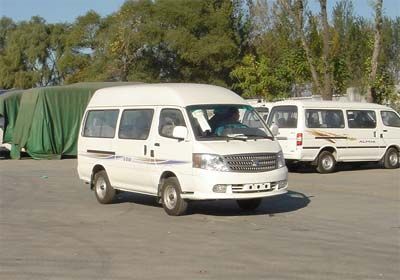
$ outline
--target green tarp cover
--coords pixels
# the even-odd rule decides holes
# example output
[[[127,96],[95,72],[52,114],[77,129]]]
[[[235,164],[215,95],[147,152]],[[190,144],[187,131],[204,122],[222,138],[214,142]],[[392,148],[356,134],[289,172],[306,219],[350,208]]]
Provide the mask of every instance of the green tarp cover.
[[[23,91],[10,91],[0,95],[0,116],[4,116],[5,122],[3,137],[3,143],[12,143],[12,137],[14,130],[17,117],[20,105],[20,102]]]
[[[77,145],[79,129],[84,112],[91,97],[97,89],[114,86],[125,85],[128,83],[81,83],[67,86],[37,88],[25,91],[22,95],[20,106],[13,133],[12,142],[14,148],[11,153],[11,158],[20,158],[19,152],[23,147],[29,155],[35,159],[59,159],[63,156],[76,156],[77,152]]]

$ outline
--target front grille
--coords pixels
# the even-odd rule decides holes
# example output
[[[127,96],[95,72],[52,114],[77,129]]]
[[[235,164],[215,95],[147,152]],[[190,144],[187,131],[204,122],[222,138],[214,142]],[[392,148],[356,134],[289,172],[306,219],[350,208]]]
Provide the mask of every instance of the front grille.
[[[242,154],[228,155],[224,156],[224,158],[232,172],[237,172],[249,173],[256,172],[263,172],[273,170],[277,168],[277,154],[265,153],[260,154]]]

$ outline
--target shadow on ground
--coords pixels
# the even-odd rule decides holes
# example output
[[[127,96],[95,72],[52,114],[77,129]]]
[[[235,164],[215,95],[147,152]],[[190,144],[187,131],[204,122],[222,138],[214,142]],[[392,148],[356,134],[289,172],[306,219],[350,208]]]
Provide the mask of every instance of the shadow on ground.
[[[382,167],[379,163],[375,162],[353,162],[351,163],[337,163],[334,173],[338,172],[355,171],[367,170],[376,169],[381,169]],[[318,173],[315,167],[309,164],[300,164],[297,166],[293,166],[295,167],[290,168],[290,173],[296,173],[300,174],[302,173],[307,174],[314,173]]]
[[[274,197],[264,198],[261,205],[254,211],[244,211],[240,209],[234,200],[224,200],[202,201],[192,201],[189,205],[187,212],[187,215],[193,215],[197,214],[217,216],[240,216],[263,215],[268,215],[272,216],[276,214],[292,212],[299,210],[307,206],[311,202],[310,198],[300,192],[288,191],[288,193]],[[154,197],[126,192],[122,192],[118,194],[115,203],[133,203],[161,208]]]
[[[11,158],[10,157],[10,153],[7,149],[0,147],[0,160],[7,159]]]

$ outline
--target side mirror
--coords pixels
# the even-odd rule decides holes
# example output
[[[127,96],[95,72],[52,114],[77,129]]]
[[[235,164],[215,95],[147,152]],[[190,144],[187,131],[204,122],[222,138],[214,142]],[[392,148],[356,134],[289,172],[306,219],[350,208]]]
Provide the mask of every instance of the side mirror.
[[[276,124],[272,124],[270,128],[271,132],[272,132],[273,136],[277,136],[279,133],[279,128]]]
[[[182,126],[175,126],[173,130],[173,138],[175,138],[179,140],[185,140],[187,137],[188,133],[188,129],[186,127]]]

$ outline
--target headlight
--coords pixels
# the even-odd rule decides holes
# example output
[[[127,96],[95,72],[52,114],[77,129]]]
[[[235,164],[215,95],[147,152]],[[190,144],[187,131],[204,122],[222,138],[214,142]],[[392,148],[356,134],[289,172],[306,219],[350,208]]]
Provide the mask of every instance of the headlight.
[[[195,168],[199,168],[216,171],[222,171],[226,172],[231,170],[229,168],[221,156],[217,155],[209,154],[193,154],[193,167]]]
[[[284,156],[282,151],[281,151],[277,153],[277,168],[280,168],[285,166],[286,165],[285,162]]]

